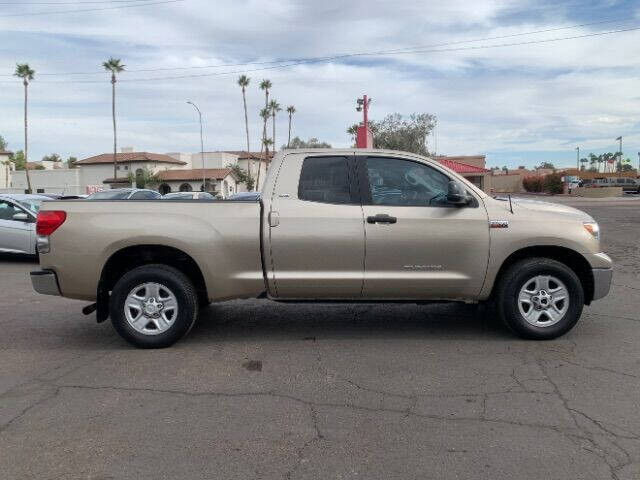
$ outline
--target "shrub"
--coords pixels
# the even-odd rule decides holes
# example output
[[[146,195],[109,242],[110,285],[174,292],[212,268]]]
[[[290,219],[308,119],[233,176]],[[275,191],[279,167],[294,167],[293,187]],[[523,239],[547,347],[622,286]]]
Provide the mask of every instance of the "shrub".
[[[542,192],[543,184],[542,177],[536,176],[530,176],[523,178],[523,186],[527,192]]]
[[[553,194],[559,194],[563,193],[563,182],[560,174],[555,173],[546,175],[543,179],[543,191]]]

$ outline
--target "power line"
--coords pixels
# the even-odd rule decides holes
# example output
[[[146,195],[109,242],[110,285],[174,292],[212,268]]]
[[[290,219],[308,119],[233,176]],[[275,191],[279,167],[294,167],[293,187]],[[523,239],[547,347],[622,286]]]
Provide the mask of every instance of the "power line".
[[[0,5],[17,5],[27,7],[33,5],[65,5],[88,4],[99,4],[122,3],[127,3],[144,2],[150,0],[81,0],[77,1],[50,2],[0,2]]]
[[[608,23],[622,22],[625,23],[635,19],[610,18],[604,20],[567,26],[557,26],[539,30],[495,36],[433,44],[410,47],[406,47],[387,50],[381,50],[374,52],[359,52],[339,54],[330,56],[293,58],[278,60],[255,62],[243,62],[208,65],[181,67],[161,67],[142,69],[127,69],[128,73],[184,70],[216,68],[220,68],[236,66],[269,65],[279,64],[291,62],[313,61],[327,59],[335,59],[348,58],[353,56],[357,56],[377,54],[381,55],[386,54],[391,54],[397,52],[407,52],[413,49],[435,48],[470,43],[503,39],[578,28]],[[70,72],[48,73],[38,73],[39,76],[93,75],[104,74],[104,71],[93,71],[89,72]],[[11,76],[14,74],[0,74],[0,76]]]
[[[122,79],[118,82],[135,82],[179,79],[221,76],[252,72],[286,68],[299,65],[317,63],[340,59],[347,57],[362,56],[390,56],[423,53],[437,53],[476,50],[538,44],[542,44],[568,40],[587,38],[627,32],[640,30],[640,26],[636,27],[564,37],[560,37],[548,39],[543,39],[520,42],[508,43],[440,49],[416,49],[415,47],[401,51],[397,50],[392,52],[384,51],[364,52],[353,54],[338,55],[329,57],[319,57],[264,67],[232,71],[208,73],[159,77],[140,78],[130,79]],[[45,81],[39,83],[103,83],[103,80],[61,80],[59,81]],[[2,81],[6,83],[10,81]]]
[[[49,11],[31,12],[4,14],[0,15],[0,17],[10,17],[33,16],[45,15],[66,14],[84,13],[116,9],[133,8],[137,7],[148,6],[172,3],[182,2],[187,0],[165,0],[161,1],[157,1],[149,3],[137,3],[133,4],[112,6],[108,7],[90,8],[70,10]]]

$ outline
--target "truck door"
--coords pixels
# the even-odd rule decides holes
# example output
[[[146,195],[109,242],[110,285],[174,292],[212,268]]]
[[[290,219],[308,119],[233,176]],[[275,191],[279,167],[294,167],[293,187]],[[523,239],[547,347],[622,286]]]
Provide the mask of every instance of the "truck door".
[[[449,299],[472,298],[479,294],[486,274],[489,250],[489,229],[487,213],[481,200],[474,195],[474,204],[463,207],[450,206],[446,201],[448,183],[451,179],[445,171],[420,161],[390,156],[369,156],[357,158],[365,221],[366,253],[363,298],[380,299]]]
[[[356,299],[361,296],[364,264],[364,223],[355,170],[355,159],[352,154],[315,156],[300,154],[289,154],[283,160],[276,178],[271,201],[271,211],[267,212],[269,243],[264,256],[270,255],[273,287],[277,298],[314,299]]]

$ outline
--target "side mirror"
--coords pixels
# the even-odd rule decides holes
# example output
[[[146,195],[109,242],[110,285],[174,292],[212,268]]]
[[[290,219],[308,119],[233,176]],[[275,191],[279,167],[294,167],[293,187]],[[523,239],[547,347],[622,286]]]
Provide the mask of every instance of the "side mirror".
[[[463,206],[468,205],[471,201],[471,197],[467,194],[465,186],[460,182],[452,180],[448,184],[447,199],[447,203],[458,206]]]
[[[29,216],[25,213],[24,213],[20,212],[22,213],[17,213],[12,216],[14,217],[12,217],[14,221],[29,222]]]

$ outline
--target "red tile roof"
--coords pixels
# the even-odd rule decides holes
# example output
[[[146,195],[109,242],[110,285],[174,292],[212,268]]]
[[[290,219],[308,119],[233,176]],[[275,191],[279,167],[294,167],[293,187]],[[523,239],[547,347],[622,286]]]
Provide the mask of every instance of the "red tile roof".
[[[447,158],[437,157],[437,161],[444,166],[452,170],[457,173],[488,173],[489,170],[482,168],[454,161]]]
[[[125,153],[116,153],[116,159],[118,163],[144,162],[165,163],[180,165],[184,165],[187,163],[167,155],[145,152],[127,152]],[[113,153],[105,153],[76,161],[75,164],[79,165],[102,164],[113,164]]]
[[[161,181],[195,181],[202,180],[203,176],[203,169],[195,169],[185,170],[176,169],[174,170],[168,170],[159,172],[158,176]],[[210,179],[222,180],[232,173],[232,168],[218,168],[216,169],[204,169],[204,174],[205,178]]]

